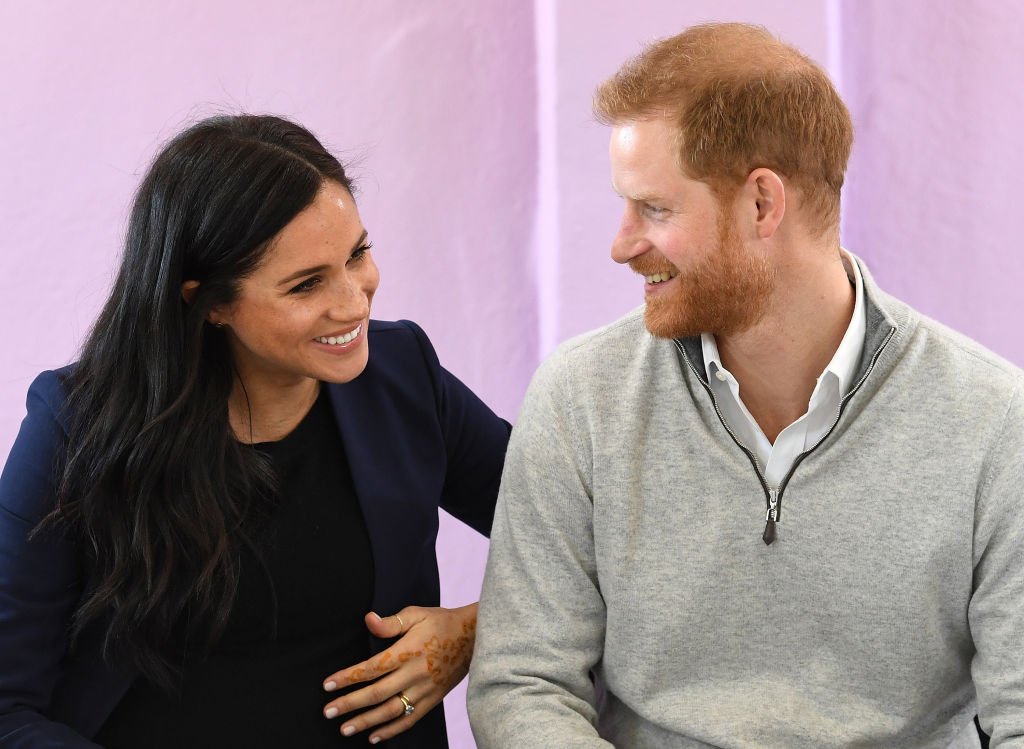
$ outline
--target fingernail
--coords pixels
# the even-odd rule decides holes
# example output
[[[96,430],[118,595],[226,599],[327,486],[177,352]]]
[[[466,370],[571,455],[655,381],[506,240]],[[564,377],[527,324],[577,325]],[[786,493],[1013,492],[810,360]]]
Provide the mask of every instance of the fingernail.
[[[330,719],[336,717],[339,713],[338,709],[334,707],[331,707],[326,710],[324,714],[326,718]]]
[[[375,612],[371,612],[371,614],[378,622],[382,621],[382,618]]]
[[[376,744],[380,742],[381,738],[379,736],[375,736],[370,738],[369,743],[374,744]]]
[[[342,728],[342,734],[346,736],[352,736],[356,731],[355,727],[351,725],[347,725]]]
[[[324,691],[331,691],[336,690],[337,686],[336,682],[332,681],[328,681],[323,685]]]

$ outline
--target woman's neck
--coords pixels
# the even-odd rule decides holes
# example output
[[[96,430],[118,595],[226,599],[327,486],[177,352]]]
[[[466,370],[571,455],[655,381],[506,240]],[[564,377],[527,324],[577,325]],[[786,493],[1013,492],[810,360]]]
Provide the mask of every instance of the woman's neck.
[[[251,378],[236,376],[228,404],[229,422],[236,439],[247,444],[278,441],[294,430],[310,410],[318,397],[320,384],[316,379],[304,378],[288,383],[263,383]]]

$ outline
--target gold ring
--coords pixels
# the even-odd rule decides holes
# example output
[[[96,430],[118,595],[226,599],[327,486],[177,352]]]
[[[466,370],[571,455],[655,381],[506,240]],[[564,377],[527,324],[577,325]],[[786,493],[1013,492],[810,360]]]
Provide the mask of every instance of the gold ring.
[[[399,623],[403,631],[406,628],[403,621],[398,613],[394,614],[395,618],[399,621]]]
[[[404,708],[404,715],[408,716],[412,714],[415,710],[414,706],[402,692],[397,695],[403,704]]]

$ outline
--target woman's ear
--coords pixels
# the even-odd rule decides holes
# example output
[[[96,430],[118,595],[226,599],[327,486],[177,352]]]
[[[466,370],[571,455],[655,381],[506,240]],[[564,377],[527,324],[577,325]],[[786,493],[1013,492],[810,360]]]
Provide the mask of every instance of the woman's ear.
[[[194,300],[200,286],[200,282],[193,280],[186,280],[181,287],[181,294],[182,298],[186,304],[191,304]],[[223,322],[218,319],[219,317],[218,307],[215,307],[207,313],[206,320],[208,323],[216,327],[223,327]]]
[[[200,283],[194,280],[186,280],[181,287],[181,296],[186,304],[191,304],[198,290]]]

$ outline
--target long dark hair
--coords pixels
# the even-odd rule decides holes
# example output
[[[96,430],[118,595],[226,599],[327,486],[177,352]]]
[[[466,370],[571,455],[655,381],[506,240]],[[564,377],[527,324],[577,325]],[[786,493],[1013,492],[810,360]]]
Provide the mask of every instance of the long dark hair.
[[[352,189],[342,165],[305,128],[275,116],[238,115],[205,119],[172,139],[158,155],[138,189],[130,216],[122,261],[111,295],[84,345],[80,360],[67,379],[70,432],[59,483],[57,508],[49,520],[60,524],[79,541],[87,567],[85,592],[71,626],[74,638],[90,623],[105,627],[104,654],[132,664],[153,681],[169,686],[177,669],[165,649],[183,620],[212,643],[224,628],[237,591],[240,546],[253,543],[249,521],[273,501],[273,476],[263,457],[235,439],[228,422],[228,398],[233,386],[233,369],[226,335],[206,322],[210,308],[233,301],[240,281],[258,266],[272,238],[312,201],[326,179]],[[186,279],[200,282],[194,297],[186,305],[180,290]]]

